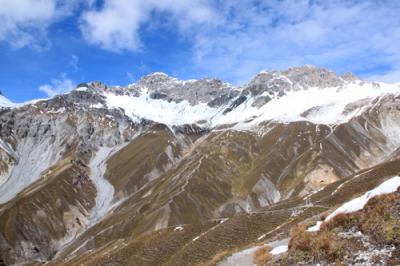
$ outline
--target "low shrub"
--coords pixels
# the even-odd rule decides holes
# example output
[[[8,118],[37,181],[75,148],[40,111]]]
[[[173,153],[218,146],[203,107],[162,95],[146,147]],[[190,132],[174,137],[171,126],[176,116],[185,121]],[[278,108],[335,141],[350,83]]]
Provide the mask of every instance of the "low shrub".
[[[379,248],[389,245],[395,246],[391,258],[387,258],[386,264],[395,265],[400,265],[400,189],[396,192],[371,198],[363,209],[354,213],[340,214],[334,217],[329,221],[322,224],[320,230],[316,232],[307,232],[308,225],[296,225],[291,230],[291,238],[289,242],[289,249],[287,253],[276,260],[272,259],[271,265],[283,265],[306,264],[322,263],[335,264],[343,264],[344,256],[351,257],[353,252],[363,248],[362,243],[352,238],[347,238],[339,236],[339,232],[359,231],[363,234],[368,237],[372,244]],[[382,258],[376,257],[374,261],[380,260]]]
[[[270,246],[266,245],[267,246],[260,247],[254,254],[253,258],[253,262],[257,265],[264,265],[269,261],[272,259],[272,254],[269,252],[273,249]]]

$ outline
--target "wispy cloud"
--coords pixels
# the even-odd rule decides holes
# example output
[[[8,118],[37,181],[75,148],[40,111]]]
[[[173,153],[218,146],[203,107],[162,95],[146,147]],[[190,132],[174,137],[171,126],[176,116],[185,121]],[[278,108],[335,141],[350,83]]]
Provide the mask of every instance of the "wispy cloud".
[[[276,69],[302,64],[311,64],[329,67],[339,71],[373,72],[375,69],[390,65],[396,68],[400,65],[400,47],[396,44],[400,43],[400,21],[398,17],[400,10],[400,1],[308,1],[304,0],[296,1],[275,1],[247,2],[230,0],[225,2],[222,6],[224,21],[218,27],[197,33],[194,48],[195,65],[201,71],[214,73],[240,83],[246,81],[250,77],[263,68]]]
[[[79,57],[77,55],[73,54],[72,54],[70,59],[69,64],[75,71],[79,70]]]
[[[340,72],[351,71],[359,73],[368,78],[378,78],[388,81],[399,81],[400,62],[400,21],[397,17],[400,12],[400,1],[352,0],[332,0],[328,1],[316,0],[251,0],[247,1],[235,0],[149,0],[145,1],[137,0],[74,0],[70,1],[54,0],[0,0],[0,41],[6,41],[16,48],[28,46],[47,46],[47,28],[55,22],[72,15],[76,15],[83,40],[87,43],[112,52],[125,53],[144,51],[147,45],[143,33],[157,35],[160,28],[181,36],[188,44],[182,52],[185,56],[184,62],[174,62],[174,72],[206,76],[218,76],[235,83],[242,83],[249,80],[254,74],[263,69],[279,69],[302,64],[310,64],[327,67]],[[72,57],[70,66],[75,69],[78,65],[77,58]]]
[[[352,71],[372,74],[381,67],[400,69],[400,21],[398,17],[400,10],[400,1],[376,1],[372,0],[358,1],[333,0],[329,1],[289,0],[248,1],[233,0],[211,1],[184,1],[148,1],[126,0],[116,1],[106,0],[102,8],[98,10],[91,10],[83,14],[81,27],[86,40],[105,49],[115,51],[128,50],[137,51],[147,44],[142,43],[140,33],[142,28],[157,24],[158,14],[168,13],[170,27],[176,27],[180,33],[190,40],[193,46],[190,60],[191,71],[208,75],[220,76],[236,83],[243,83],[261,69],[277,69],[302,64],[311,64],[324,66],[340,71]]]
[[[43,92],[49,97],[53,97],[59,94],[65,93],[70,91],[74,89],[76,86],[75,82],[67,77],[65,73],[60,74],[60,78],[52,79],[50,83],[48,84],[40,85],[39,90]]]

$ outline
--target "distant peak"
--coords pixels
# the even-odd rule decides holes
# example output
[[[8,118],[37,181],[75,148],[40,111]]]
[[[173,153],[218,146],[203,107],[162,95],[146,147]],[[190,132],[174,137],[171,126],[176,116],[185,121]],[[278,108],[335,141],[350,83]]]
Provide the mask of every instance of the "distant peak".
[[[312,72],[329,72],[334,73],[334,72],[324,68],[308,64],[304,64],[306,65],[302,65],[288,68],[280,70],[270,70],[264,69],[259,72],[256,76],[260,75],[264,75],[289,74],[295,73],[300,74]]]
[[[335,78],[342,79],[345,81],[352,81],[361,80],[360,78],[354,75],[350,72],[347,72],[340,76],[335,72],[326,68],[316,66],[307,64],[307,65],[300,66],[289,68],[285,70],[279,71],[275,71],[277,72],[287,76],[309,75],[314,76],[314,79],[317,75],[318,76],[323,79],[330,79]]]
[[[258,87],[265,87],[265,89],[270,89],[279,88],[284,91],[289,90],[300,90],[315,87],[322,88],[343,86],[345,83],[360,80],[350,73],[340,76],[335,73],[335,72],[319,66],[305,65],[288,68],[284,70],[278,70],[270,71],[264,70],[258,73],[249,84],[258,88],[252,90],[262,90]]]
[[[342,76],[341,74],[341,78],[342,78],[346,81],[352,81],[361,80],[360,78],[356,76],[351,72],[348,72],[344,73]]]
[[[146,85],[153,84],[157,84],[162,83],[173,80],[177,80],[176,79],[170,76],[165,73],[161,72],[155,72],[153,73],[152,73],[142,77],[138,82],[138,84]]]
[[[301,74],[312,73],[332,73],[336,75],[336,73],[332,71],[322,67],[318,67],[313,65],[305,64],[307,65],[303,65],[289,68],[285,70],[279,71],[278,72],[286,73],[290,74],[291,73],[297,73]]]
[[[142,76],[140,80],[155,79],[173,79],[173,77],[172,77],[167,74],[163,72],[154,72],[147,75],[143,76]]]
[[[268,70],[264,69],[260,71],[256,76],[261,75],[266,75],[271,74]]]
[[[90,81],[92,82],[87,82],[81,83],[77,85],[76,90],[79,90],[87,88],[91,88],[105,90],[109,87],[104,83],[100,81]]]
[[[170,76],[163,72],[154,72],[147,75],[148,76],[163,76],[168,77]]]

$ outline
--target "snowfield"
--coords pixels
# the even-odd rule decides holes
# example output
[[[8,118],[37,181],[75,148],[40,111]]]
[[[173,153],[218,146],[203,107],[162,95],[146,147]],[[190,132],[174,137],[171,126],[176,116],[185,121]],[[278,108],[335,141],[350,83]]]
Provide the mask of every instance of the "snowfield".
[[[159,99],[151,99],[147,90],[142,90],[139,97],[124,95],[116,95],[112,93],[105,93],[108,108],[120,108],[124,109],[126,115],[130,117],[133,121],[138,122],[143,118],[146,119],[172,126],[173,125],[191,124],[201,120],[209,120],[212,116],[218,112],[218,109],[214,109],[205,104],[200,104],[192,107],[186,100],[178,103],[172,101],[170,102]]]
[[[208,126],[212,128],[222,125],[235,124],[235,129],[250,129],[265,121],[273,120],[285,122],[302,121],[324,124],[338,124],[343,123],[360,114],[367,108],[372,106],[374,102],[378,97],[388,94],[398,95],[400,91],[400,84],[369,83],[359,82],[347,83],[344,87],[318,88],[313,87],[303,90],[293,91],[287,91],[285,96],[277,97],[260,107],[252,106],[257,97],[248,97],[247,100],[231,111],[225,114],[222,113],[231,103],[217,108],[213,108],[204,103],[193,105],[186,101],[176,102],[159,99],[151,99],[149,90],[142,88],[138,97],[127,95],[117,95],[110,92],[104,92],[108,108],[122,108],[132,120],[138,122],[142,118],[171,126],[186,124],[195,124],[201,121],[206,121]],[[348,111],[349,104],[354,104]]]

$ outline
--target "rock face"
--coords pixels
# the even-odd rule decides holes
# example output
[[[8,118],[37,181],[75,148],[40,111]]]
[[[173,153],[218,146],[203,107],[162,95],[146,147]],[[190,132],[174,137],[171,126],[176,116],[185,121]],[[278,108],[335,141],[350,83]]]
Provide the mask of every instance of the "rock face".
[[[235,87],[216,79],[181,81],[161,73],[153,73],[126,87],[110,87],[100,82],[81,83],[72,93],[57,96],[52,99],[3,109],[0,114],[0,260],[6,264],[33,262],[71,265],[75,263],[97,264],[106,256],[118,264],[179,264],[211,262],[218,252],[227,252],[255,241],[264,233],[288,222],[294,207],[300,206],[314,194],[364,170],[397,159],[399,154],[400,112],[400,85],[367,83],[349,74],[341,76],[324,69],[306,66],[282,71],[262,72],[246,85]],[[159,233],[174,244],[163,248],[156,244]],[[318,213],[318,208],[303,210],[308,215]],[[148,249],[159,251],[151,255],[146,253]],[[193,261],[185,256],[194,253]]]

